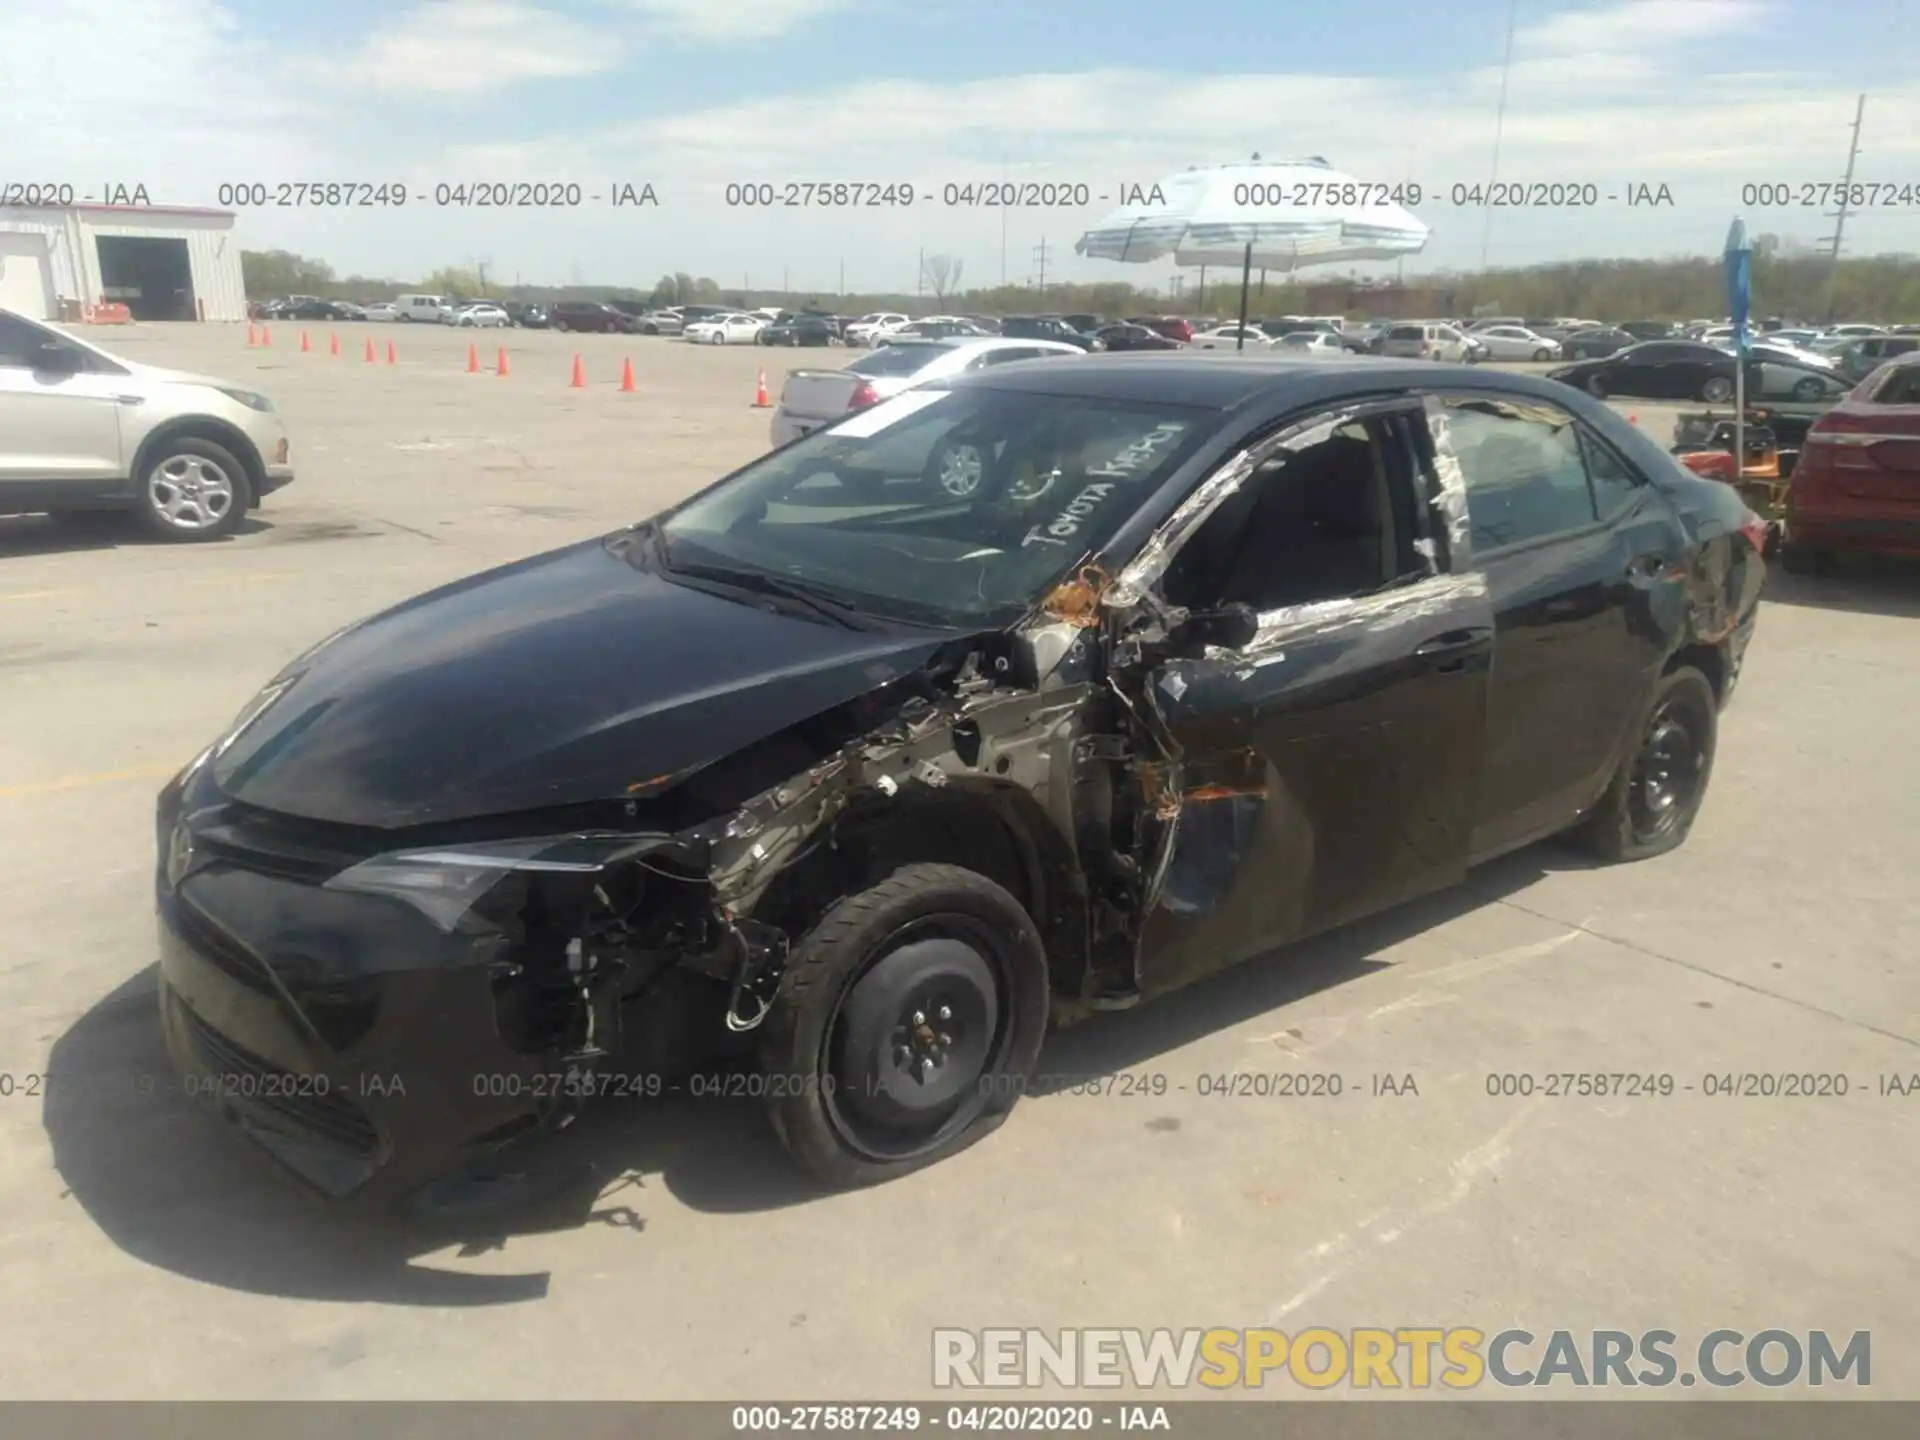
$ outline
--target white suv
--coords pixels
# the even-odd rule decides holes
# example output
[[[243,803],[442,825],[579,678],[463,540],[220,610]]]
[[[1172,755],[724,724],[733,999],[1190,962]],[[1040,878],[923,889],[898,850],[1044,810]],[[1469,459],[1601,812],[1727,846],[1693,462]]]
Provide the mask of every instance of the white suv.
[[[1485,349],[1456,327],[1449,324],[1432,322],[1410,322],[1392,325],[1381,338],[1380,352],[1383,356],[1471,363],[1484,357]]]
[[[0,308],[0,513],[48,512],[59,518],[130,509],[147,531],[168,540],[204,541],[229,535],[262,497],[294,479],[286,427],[266,395],[217,379],[140,364]]]

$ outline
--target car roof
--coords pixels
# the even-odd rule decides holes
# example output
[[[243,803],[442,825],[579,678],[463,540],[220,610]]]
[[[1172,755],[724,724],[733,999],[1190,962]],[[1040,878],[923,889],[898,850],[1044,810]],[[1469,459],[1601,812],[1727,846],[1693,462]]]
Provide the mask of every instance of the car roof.
[[[1184,351],[1085,355],[1068,364],[1012,365],[971,374],[955,383],[962,386],[1163,404],[1223,411],[1249,406],[1279,410],[1349,395],[1388,394],[1411,387],[1458,386],[1479,391],[1498,391],[1566,404],[1572,387],[1543,377],[1434,362],[1395,362],[1367,356],[1290,359],[1264,352]]]

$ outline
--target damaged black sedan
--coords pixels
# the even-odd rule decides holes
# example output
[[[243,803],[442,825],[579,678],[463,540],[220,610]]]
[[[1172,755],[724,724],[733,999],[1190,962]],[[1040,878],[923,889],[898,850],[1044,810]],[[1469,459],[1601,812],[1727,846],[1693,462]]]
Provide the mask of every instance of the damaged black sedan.
[[[723,1060],[755,1076],[779,1136],[804,1168],[834,1185],[879,1181],[953,1153],[996,1127],[1021,1093],[1048,1027],[1134,1002],[1462,878],[1474,863],[1565,831],[1612,860],[1656,855],[1680,844],[1698,812],[1757,606],[1764,530],[1729,487],[1695,477],[1603,405],[1552,383],[1461,366],[1130,356],[1008,365],[884,402],[762,458],[652,521],[467,579],[348,628],[297,659],[160,796],[157,825],[164,1024],[176,1062],[263,1148],[328,1195],[408,1195],[562,1125],[601,1096],[661,1094],[663,1079]]]

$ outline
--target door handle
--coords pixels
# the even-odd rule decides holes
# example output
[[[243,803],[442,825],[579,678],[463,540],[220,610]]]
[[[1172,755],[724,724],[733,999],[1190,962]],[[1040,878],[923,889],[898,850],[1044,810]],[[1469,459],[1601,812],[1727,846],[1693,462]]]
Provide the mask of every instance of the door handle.
[[[144,402],[144,396],[136,394],[118,394],[113,397],[116,402],[123,405],[137,405]]]

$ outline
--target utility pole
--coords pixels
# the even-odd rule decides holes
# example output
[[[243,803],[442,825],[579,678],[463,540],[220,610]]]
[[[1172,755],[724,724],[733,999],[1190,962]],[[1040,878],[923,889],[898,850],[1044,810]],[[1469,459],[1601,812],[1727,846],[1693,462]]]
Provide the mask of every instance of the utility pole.
[[[924,298],[926,272],[926,268],[924,246],[919,249],[918,274],[916,285],[916,297]]]
[[[1823,309],[1825,323],[1833,323],[1839,259],[1841,255],[1845,223],[1850,211],[1849,198],[1859,147],[1866,97],[1864,93],[1858,97],[1849,153],[1837,209],[1830,217],[1835,221],[1834,231],[1830,239],[1831,246]]]
[[[1049,255],[1049,246],[1044,237],[1034,251],[1037,263],[1038,275],[1037,290],[1043,295],[1046,287],[1046,274]]]
[[[1002,275],[1001,284],[1004,289],[1008,282],[1008,227],[1009,207],[1003,203],[1001,207],[1002,224],[1001,229],[1001,267]],[[1002,168],[1002,197],[1004,201],[1004,188],[1007,180],[1008,170],[1007,154],[1003,147]]]

